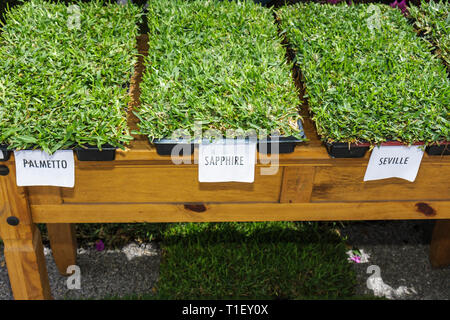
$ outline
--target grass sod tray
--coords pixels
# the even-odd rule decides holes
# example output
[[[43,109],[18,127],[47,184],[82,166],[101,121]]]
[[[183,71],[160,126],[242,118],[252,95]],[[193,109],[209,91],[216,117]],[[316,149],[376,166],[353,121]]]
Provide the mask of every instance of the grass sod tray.
[[[352,5],[322,5],[314,3],[302,4],[280,8],[276,13],[281,22],[281,27],[295,53],[295,62],[301,70],[311,113],[319,134],[326,143],[355,143],[362,142],[377,144],[389,141],[396,141],[407,144],[421,142],[427,144],[450,140],[449,110],[450,100],[450,84],[445,67],[437,57],[431,54],[428,42],[424,39],[417,37],[413,28],[399,11],[385,5],[366,4]]]
[[[114,147],[120,147],[131,139],[128,131],[126,113],[128,98],[126,85],[130,80],[137,59],[136,38],[138,31],[137,23],[141,15],[139,7],[131,5],[122,6],[113,4],[108,5],[98,0],[87,3],[77,3],[79,9],[69,7],[61,3],[51,3],[40,0],[32,0],[13,8],[6,16],[6,22],[0,36],[0,69],[2,73],[0,81],[0,144],[12,150],[29,149],[41,149],[49,153],[62,149],[90,146],[101,147],[107,145]],[[76,19],[78,12],[80,19]]]
[[[422,0],[420,7],[411,5],[409,12],[412,18],[414,18],[414,25],[421,33],[432,41],[438,48],[437,54],[442,57],[446,64],[450,67],[450,18],[449,14],[450,10],[450,3],[447,1],[435,1],[431,0],[428,2]]]
[[[139,126],[140,132],[148,136],[151,142],[158,142],[163,139],[181,136],[195,137],[195,123],[199,122],[203,132],[212,128],[221,135],[231,137],[227,130],[255,130],[258,135],[265,129],[268,135],[273,131],[278,131],[281,136],[302,140],[302,130],[298,128],[299,104],[298,94],[291,77],[291,66],[288,62],[274,20],[272,11],[250,1],[165,1],[160,0],[149,2],[148,12],[149,38],[149,54],[145,61],[146,68],[141,85],[141,105],[135,112],[140,121]]]

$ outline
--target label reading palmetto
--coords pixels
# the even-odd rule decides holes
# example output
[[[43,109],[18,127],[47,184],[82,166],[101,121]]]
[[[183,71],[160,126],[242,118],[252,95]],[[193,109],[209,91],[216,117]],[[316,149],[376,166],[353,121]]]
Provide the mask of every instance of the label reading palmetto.
[[[380,146],[373,149],[365,174],[364,181],[384,179],[393,177],[400,178],[413,182],[417,175],[420,166],[424,151],[418,146]]]
[[[74,175],[74,156],[72,150],[66,150],[56,151],[54,154],[50,155],[41,150],[25,150],[14,152],[16,168],[16,178],[17,186],[47,186],[70,187],[74,187],[75,178]]]

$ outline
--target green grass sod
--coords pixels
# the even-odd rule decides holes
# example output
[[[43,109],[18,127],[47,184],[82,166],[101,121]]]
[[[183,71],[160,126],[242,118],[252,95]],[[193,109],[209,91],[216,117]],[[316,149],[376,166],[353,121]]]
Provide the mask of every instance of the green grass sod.
[[[171,1],[158,0],[149,2],[148,14],[149,36],[149,54],[145,61],[146,69],[141,86],[141,105],[135,113],[140,120],[139,129],[142,134],[148,135],[151,140],[170,137],[176,132],[194,136],[194,122],[201,122],[203,130],[214,129],[225,135],[227,130],[254,130],[258,133],[277,131],[282,135],[302,138],[296,123],[299,118],[299,103],[298,94],[291,76],[291,64],[287,62],[286,53],[273,18],[273,11],[249,1],[189,1],[175,0]]]
[[[331,228],[323,224],[286,222],[265,222],[261,223],[190,223],[170,225],[164,232],[161,244],[163,252],[162,262],[160,268],[160,276],[153,299],[308,299],[312,297],[328,299],[352,296],[356,279],[345,253],[346,248],[343,240],[333,233]]]
[[[52,3],[41,0],[31,0],[10,10],[6,16],[6,21],[0,36],[0,144],[6,144],[12,149],[39,148],[50,153],[75,146],[91,145],[98,146],[109,144],[119,147],[130,140],[126,120],[126,111],[128,100],[127,90],[124,86],[130,79],[137,59],[136,38],[138,31],[137,23],[141,17],[140,8],[134,6],[104,5],[103,1],[98,0],[87,3],[78,3],[80,16],[80,28],[76,26],[77,20],[75,11],[70,11],[66,5],[61,3]]]
[[[427,1],[422,0],[420,7],[412,5],[409,10],[410,14],[415,20],[415,26],[434,42],[439,49],[438,53],[444,60],[449,67],[450,65],[450,3],[447,1],[435,1],[431,0]]]
[[[295,60],[303,74],[309,106],[318,131],[323,140],[330,142],[348,142],[367,141],[373,143],[395,140],[406,143],[450,140],[449,108],[450,104],[450,82],[445,68],[440,59],[430,53],[430,45],[425,39],[417,37],[412,27],[399,11],[386,5],[373,4],[345,5],[324,5],[313,3],[300,3],[295,5],[278,9],[277,14],[281,21],[281,27],[296,55]]]

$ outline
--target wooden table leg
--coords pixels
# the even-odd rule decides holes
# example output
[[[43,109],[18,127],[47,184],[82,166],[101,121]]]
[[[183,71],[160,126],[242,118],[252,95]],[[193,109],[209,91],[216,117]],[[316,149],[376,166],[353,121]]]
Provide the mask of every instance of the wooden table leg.
[[[40,232],[32,220],[26,189],[16,187],[14,166],[10,165],[9,170],[10,172],[5,175],[5,170],[0,177],[0,236],[3,240],[4,244],[4,253],[13,294],[15,299],[51,299],[49,281]]]
[[[67,275],[67,267],[76,264],[76,254],[77,248],[75,228],[75,224],[61,223],[47,223],[48,236],[50,241],[50,245],[52,250],[52,254],[59,271],[63,275]],[[63,204],[61,192],[61,188],[45,186],[35,186],[28,188],[30,200],[32,204],[49,205],[58,205]]]
[[[433,232],[432,239],[430,247],[430,260],[433,267],[444,267],[450,265],[450,220],[436,220]]]
[[[77,244],[76,239],[75,224],[59,223],[52,223],[47,225],[48,235],[50,240],[50,244],[55,262],[58,268],[59,272],[63,275],[67,275],[67,267],[76,264]]]

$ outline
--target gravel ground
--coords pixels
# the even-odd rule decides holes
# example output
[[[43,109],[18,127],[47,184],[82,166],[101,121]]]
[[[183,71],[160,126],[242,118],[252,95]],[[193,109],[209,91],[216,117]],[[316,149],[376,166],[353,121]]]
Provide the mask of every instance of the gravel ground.
[[[346,223],[344,227],[340,229],[341,235],[348,237],[348,242],[353,248],[361,250],[368,255],[368,263],[353,263],[358,280],[357,294],[374,295],[375,292],[389,298],[402,300],[407,299],[418,299],[422,300],[437,299],[450,300],[450,266],[442,269],[433,269],[428,259],[429,245],[433,223],[428,221],[383,221],[379,222],[360,222]],[[143,244],[139,245],[132,243],[119,250],[106,250],[99,252],[94,249],[78,249],[78,264],[81,270],[81,290],[67,290],[67,278],[60,276],[52,257],[50,249],[45,248],[47,264],[52,292],[55,299],[63,299],[119,297],[151,293],[158,277],[160,258],[160,250],[155,243]],[[0,245],[0,300],[12,299],[11,291],[3,255],[3,247]],[[367,279],[372,275],[367,273],[367,269],[371,264],[379,267],[381,278],[375,278],[372,286],[375,290],[367,289]]]
[[[381,279],[378,279],[385,290],[378,290],[379,294],[388,298],[402,300],[450,300],[450,266],[439,269],[433,269],[429,261],[429,250],[432,231],[434,223],[430,221],[381,221],[377,222],[354,222],[341,229],[341,234],[348,237],[348,243],[355,248],[363,251],[369,255],[367,263],[353,263],[357,275],[358,281],[357,293],[373,295],[375,291],[367,288],[367,280],[373,274],[366,271],[371,264],[379,267]]]
[[[106,297],[119,298],[125,296],[144,294],[151,294],[159,273],[160,251],[156,243],[152,243],[139,245],[132,243],[120,249],[99,251],[95,249],[78,249],[77,264],[80,268],[81,278],[81,289],[67,289],[67,278],[60,275],[52,256],[49,248],[44,249],[46,258],[50,284],[54,299],[101,299]],[[4,263],[3,246],[0,246],[0,300],[13,299],[6,267]]]

